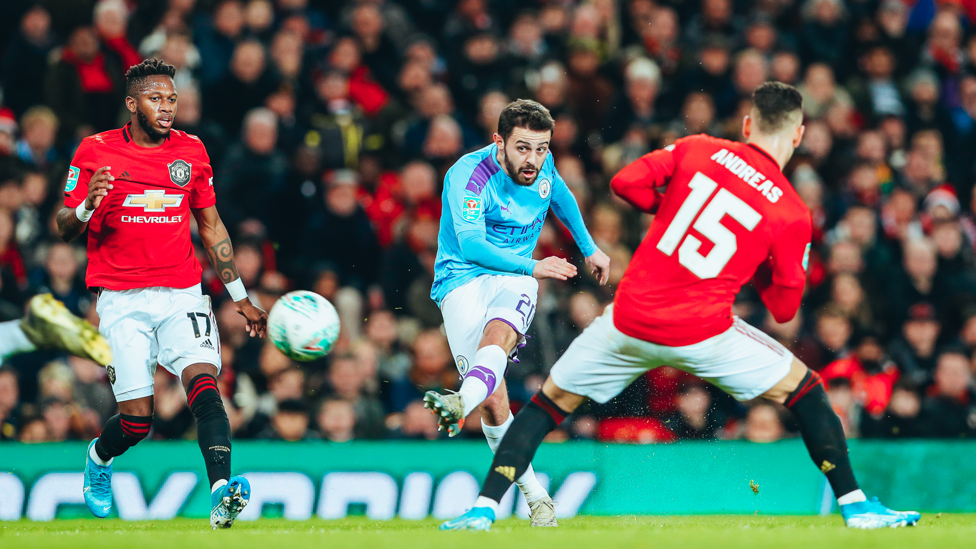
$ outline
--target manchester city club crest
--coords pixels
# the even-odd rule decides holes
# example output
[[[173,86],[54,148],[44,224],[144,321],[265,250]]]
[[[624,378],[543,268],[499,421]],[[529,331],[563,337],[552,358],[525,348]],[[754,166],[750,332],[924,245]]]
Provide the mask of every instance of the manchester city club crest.
[[[114,385],[116,381],[116,373],[114,368],[112,365],[108,365],[106,369],[108,377],[110,383]]]
[[[551,191],[551,182],[547,179],[542,179],[539,185],[539,193],[540,197],[544,199],[548,197]]]
[[[179,159],[168,165],[170,178],[173,183],[181,187],[187,186],[191,179],[191,171],[192,165],[181,159]]]
[[[468,368],[469,364],[468,360],[463,355],[457,355],[456,359],[459,370],[462,376],[465,374]]]

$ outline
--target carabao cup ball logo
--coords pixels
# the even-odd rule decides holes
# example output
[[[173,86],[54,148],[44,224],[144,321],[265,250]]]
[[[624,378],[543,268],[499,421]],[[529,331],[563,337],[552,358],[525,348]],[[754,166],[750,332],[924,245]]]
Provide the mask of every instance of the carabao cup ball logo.
[[[180,159],[179,159],[168,165],[171,182],[181,187],[185,186],[190,181],[192,165]]]
[[[548,197],[551,191],[551,185],[550,180],[544,179],[540,182],[539,189],[539,193],[540,197],[544,199]]]

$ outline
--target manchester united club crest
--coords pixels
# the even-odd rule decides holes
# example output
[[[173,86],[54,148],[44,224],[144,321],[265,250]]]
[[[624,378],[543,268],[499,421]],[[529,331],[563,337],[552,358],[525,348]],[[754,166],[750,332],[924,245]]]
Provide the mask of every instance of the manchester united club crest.
[[[191,171],[192,165],[181,159],[179,159],[168,165],[170,178],[173,183],[181,187],[187,186],[191,179]]]
[[[116,373],[114,367],[110,364],[106,369],[108,377],[109,380],[112,385],[114,385],[116,381]]]

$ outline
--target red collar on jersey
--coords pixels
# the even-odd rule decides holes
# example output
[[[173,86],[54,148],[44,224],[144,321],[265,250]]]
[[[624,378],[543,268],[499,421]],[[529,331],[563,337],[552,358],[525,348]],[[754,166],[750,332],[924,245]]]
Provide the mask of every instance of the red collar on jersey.
[[[779,163],[768,153],[759,147],[751,143],[746,144],[751,147],[761,154],[766,157],[775,165],[779,168]],[[779,170],[782,171],[782,169]]]
[[[132,141],[130,136],[131,132],[131,121],[129,121],[121,130],[126,143],[131,143]],[[164,139],[168,142],[172,133],[172,129],[171,131],[167,133]]]

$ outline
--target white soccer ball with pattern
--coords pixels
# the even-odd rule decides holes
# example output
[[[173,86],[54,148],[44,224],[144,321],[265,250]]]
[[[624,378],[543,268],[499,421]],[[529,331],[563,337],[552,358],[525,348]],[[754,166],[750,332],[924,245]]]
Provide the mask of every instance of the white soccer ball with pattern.
[[[340,321],[336,310],[328,300],[313,292],[301,290],[288,293],[280,298],[271,309],[268,319],[268,335],[276,347],[284,354],[293,360],[305,362],[321,358],[328,354],[337,340],[340,330]]]

